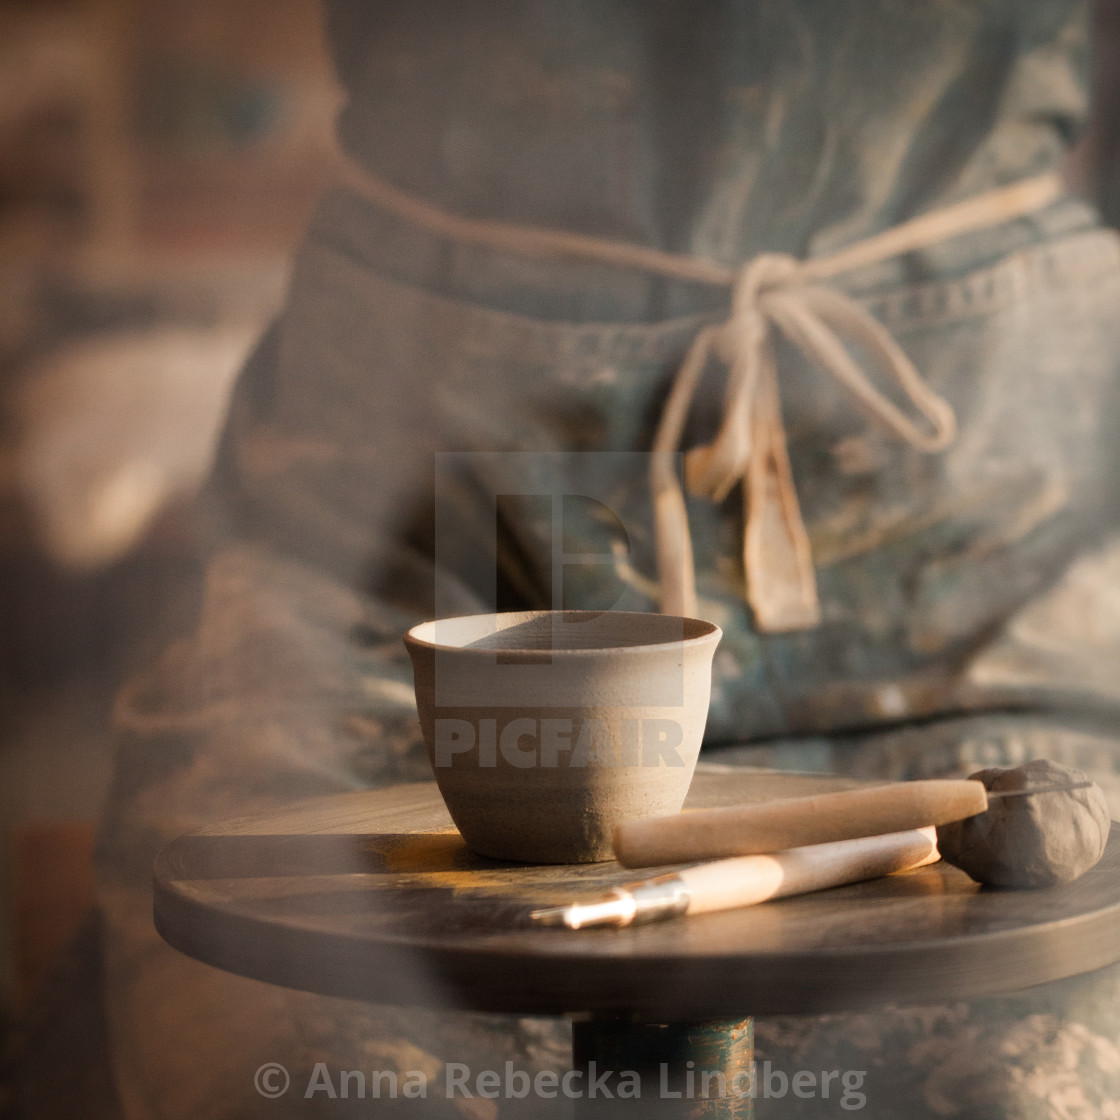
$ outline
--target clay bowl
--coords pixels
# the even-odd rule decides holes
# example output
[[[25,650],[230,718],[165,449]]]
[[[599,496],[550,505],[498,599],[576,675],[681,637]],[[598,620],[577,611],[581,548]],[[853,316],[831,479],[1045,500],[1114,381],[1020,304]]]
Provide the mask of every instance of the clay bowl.
[[[435,620],[415,627],[403,638],[413,663],[418,711],[436,781],[453,819],[472,851],[499,859],[543,863],[577,863],[611,859],[615,825],[633,818],[679,812],[691,781],[708,712],[712,657],[723,632],[715,625],[695,619],[644,613],[559,611],[492,614]]]

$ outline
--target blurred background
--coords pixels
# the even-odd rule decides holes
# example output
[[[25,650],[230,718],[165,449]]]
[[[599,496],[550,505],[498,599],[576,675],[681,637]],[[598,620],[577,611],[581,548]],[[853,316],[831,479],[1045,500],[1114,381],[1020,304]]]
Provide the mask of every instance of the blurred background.
[[[290,256],[332,167],[331,125],[339,104],[313,0],[0,0],[0,1033],[26,1005],[92,902],[91,841],[110,771],[109,724],[113,689],[175,626],[168,590],[192,574],[195,531],[190,500],[207,472],[236,370],[283,297]],[[1112,223],[1120,217],[1120,0],[1107,0],[1099,10],[1094,119],[1068,169],[1074,187],[1096,199]]]
[[[168,588],[184,579],[192,562],[191,497],[208,469],[233,376],[284,294],[289,258],[332,167],[332,120],[339,104],[314,0],[0,0],[0,1027],[24,1006],[90,904],[92,833],[109,777],[108,723],[114,685],[168,632]]]

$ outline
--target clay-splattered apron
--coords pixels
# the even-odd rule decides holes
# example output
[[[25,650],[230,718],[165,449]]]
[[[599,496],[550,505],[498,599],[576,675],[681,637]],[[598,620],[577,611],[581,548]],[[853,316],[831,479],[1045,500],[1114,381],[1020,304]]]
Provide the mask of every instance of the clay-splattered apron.
[[[461,1061],[505,1051],[539,1063],[566,1061],[562,1027],[353,1007],[217,975],[159,945],[148,921],[147,872],[156,842],[207,818],[265,807],[288,797],[426,775],[399,633],[440,606],[444,612],[550,603],[552,563],[576,554],[561,583],[566,606],[650,608],[653,586],[648,537],[647,438],[668,379],[697,325],[696,317],[659,324],[569,325],[489,309],[392,280],[357,251],[381,219],[341,194],[326,201],[296,269],[288,310],[240,387],[219,484],[240,538],[217,547],[197,633],[122,697],[120,774],[106,834],[104,894],[111,936],[110,991],[122,1081],[136,1097],[136,1115],[192,1115],[181,1084],[196,1061],[173,1041],[198,1029],[213,1041],[214,1093],[252,1105],[251,1070],[277,1052],[336,1063]],[[786,398],[791,450],[816,554],[826,621],[816,631],[762,637],[752,630],[734,560],[737,519],[715,508],[693,510],[701,598],[725,628],[708,737],[714,757],[880,776],[929,776],[1042,754],[1112,774],[1115,744],[1100,715],[1115,704],[1120,622],[1099,592],[1119,563],[1110,551],[1093,551],[1108,474],[1106,432],[1120,340],[1120,247],[1111,233],[1080,229],[952,280],[883,290],[869,301],[959,413],[961,436],[939,459],[892,448],[818,382]],[[1102,976],[1003,1001],[757,1026],[760,1058],[787,1068],[865,1068],[877,1116],[902,1115],[996,1091],[1007,1116],[1045,1116],[1040,1098],[1078,1061],[1114,1044],[1116,1020],[1082,1022],[1083,1001],[1068,1009],[1071,991],[1108,1009]],[[1079,1089],[1097,1102],[1112,1100],[1114,1075],[1096,1072]],[[552,494],[571,494],[561,546],[555,543]],[[1007,714],[1020,706],[1070,709],[1078,716]],[[788,386],[813,375],[787,356]],[[720,753],[715,747],[763,738],[765,744]],[[174,991],[175,1022],[167,1022],[166,993]]]
[[[284,1061],[304,1081],[314,1067],[436,1070],[448,1060],[491,1068],[508,1054],[528,1069],[566,1063],[565,1029],[558,1024],[364,1007],[284,991],[207,970],[161,945],[151,928],[148,878],[158,844],[202,821],[337,789],[427,777],[399,634],[431,614],[541,606],[652,609],[655,595],[646,455],[670,379],[697,329],[725,312],[716,296],[611,269],[546,263],[452,244],[401,224],[350,193],[327,196],[297,261],[287,308],[241,380],[210,497],[216,537],[196,631],[121,695],[118,774],[103,834],[101,896],[107,925],[108,997],[117,1074],[130,1117],[366,1115],[369,1102],[259,1100],[251,1076],[264,1061]],[[824,621],[812,631],[760,635],[743,598],[740,503],[690,507],[701,602],[726,633],[716,661],[708,757],[873,776],[932,776],[1043,755],[1088,768],[1115,790],[1120,659],[1120,548],[1112,538],[1120,332],[1120,245],[1082,205],[1068,199],[1029,219],[845,277],[844,287],[889,327],[931,385],[955,407],[960,433],[947,451],[931,456],[897,445],[870,426],[839,390],[789,352],[780,353],[782,402],[795,477],[816,563]],[[977,1004],[757,1023],[758,1057],[784,1069],[865,1069],[869,1116],[1051,1117],[1047,1097],[1060,1094],[1070,1117],[1106,1117],[1120,1095],[1116,970]],[[780,244],[765,247],[767,224],[744,231],[710,220],[688,244],[826,250],[921,206],[920,189],[899,194],[815,241],[772,202]],[[352,150],[392,141],[362,116],[362,85],[350,60],[356,102],[342,128]],[[706,441],[720,420],[720,386],[701,392],[687,438]],[[820,1101],[758,1101],[758,1116],[818,1117]],[[396,1103],[402,1115],[477,1115],[431,1099]],[[744,165],[714,169],[718,195],[765,173]],[[532,1116],[526,1101],[495,1101],[493,1116]],[[436,153],[470,163],[468,142]],[[745,94],[738,110],[754,121],[760,111]],[[595,96],[625,98],[607,83]]]

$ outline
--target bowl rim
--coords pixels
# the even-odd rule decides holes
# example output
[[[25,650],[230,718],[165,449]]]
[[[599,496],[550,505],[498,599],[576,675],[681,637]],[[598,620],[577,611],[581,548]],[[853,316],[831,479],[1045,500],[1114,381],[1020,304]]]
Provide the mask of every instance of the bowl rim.
[[[710,642],[718,643],[723,635],[722,627],[707,620],[685,616],[661,614],[657,612],[572,610],[534,610],[505,612],[480,612],[475,614],[447,616],[416,624],[402,636],[406,647],[492,659],[497,653],[519,658],[540,655],[567,659],[621,653],[663,652],[670,647],[684,648],[703,645]],[[543,616],[557,615],[597,617],[608,613],[629,618],[655,618],[679,621],[705,627],[704,632],[686,638],[630,645],[614,645],[553,649],[536,649],[512,646],[498,646],[474,647],[436,642],[421,636],[418,632],[441,623],[489,618],[503,618],[526,621]]]

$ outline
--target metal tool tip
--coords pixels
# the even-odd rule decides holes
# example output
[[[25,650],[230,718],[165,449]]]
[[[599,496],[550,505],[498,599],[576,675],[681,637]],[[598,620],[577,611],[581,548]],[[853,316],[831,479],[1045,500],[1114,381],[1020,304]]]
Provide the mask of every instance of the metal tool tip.
[[[556,906],[531,911],[529,916],[531,920],[545,926],[569,926],[568,918],[571,907],[567,906]]]
[[[575,930],[593,926],[610,925],[618,926],[629,924],[635,915],[636,905],[633,897],[627,890],[620,888],[609,896],[593,901],[531,911],[530,918],[544,925],[562,926]]]

